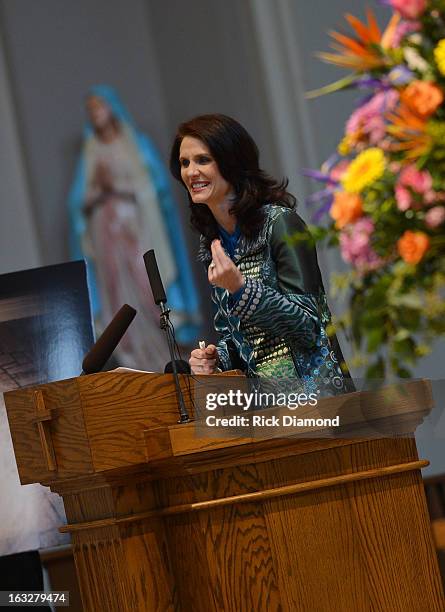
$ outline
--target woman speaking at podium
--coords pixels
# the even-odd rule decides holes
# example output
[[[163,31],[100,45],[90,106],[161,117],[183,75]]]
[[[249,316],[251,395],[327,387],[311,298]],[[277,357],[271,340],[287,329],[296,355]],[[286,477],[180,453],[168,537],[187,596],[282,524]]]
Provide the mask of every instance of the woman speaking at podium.
[[[309,232],[303,221],[295,211],[296,198],[286,191],[288,180],[279,182],[260,169],[258,147],[245,129],[235,120],[223,114],[200,115],[180,125],[172,147],[170,162],[172,174],[188,191],[192,226],[201,233],[199,259],[206,264],[215,312],[214,323],[220,338],[216,345],[194,349],[191,354],[190,365],[194,374],[211,374],[218,368],[225,370],[240,368],[249,376],[297,377],[311,393],[319,390],[323,395],[344,393],[351,390],[351,382],[336,337],[328,337],[326,330],[330,317],[315,249],[308,241],[290,241],[292,234]]]

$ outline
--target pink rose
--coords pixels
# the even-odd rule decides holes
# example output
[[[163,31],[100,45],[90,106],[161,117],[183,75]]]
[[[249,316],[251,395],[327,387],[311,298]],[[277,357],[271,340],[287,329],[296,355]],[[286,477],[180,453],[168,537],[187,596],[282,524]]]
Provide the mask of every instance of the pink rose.
[[[418,170],[415,165],[409,165],[404,168],[400,174],[399,179],[399,183],[406,187],[411,187],[416,193],[422,194],[431,190],[432,188],[432,178],[430,174],[427,170],[423,171]]]
[[[341,231],[339,239],[342,257],[348,263],[350,263],[361,272],[364,272],[378,268],[382,264],[382,260],[371,247],[371,236],[374,230],[374,222],[368,217],[362,217],[353,224],[350,224]]]
[[[413,199],[412,195],[408,189],[402,186],[398,185],[395,188],[395,194],[397,205],[400,211],[405,211],[409,209],[412,205]]]
[[[425,222],[427,226],[433,229],[441,225],[445,220],[445,208],[442,206],[436,206],[427,211],[425,218]]]
[[[390,162],[388,166],[390,171],[395,174],[397,174],[400,172],[401,166],[400,162],[392,161],[394,162]]]
[[[412,21],[401,21],[395,31],[391,43],[391,47],[395,48],[399,47],[403,38],[409,34],[421,30],[422,26],[420,22]]]
[[[437,194],[435,191],[431,190],[428,191],[423,194],[423,199],[424,203],[429,204],[433,204],[437,199]]]
[[[395,189],[395,196],[399,210],[405,211],[411,208],[419,208],[424,204],[431,204],[436,200],[437,195],[432,188],[433,182],[431,174],[427,170],[423,171],[418,170],[415,165],[411,165],[404,167],[399,176]]]
[[[425,11],[427,4],[427,0],[390,0],[390,4],[394,10],[400,13],[403,18],[412,20],[416,19]]]
[[[346,134],[352,138],[354,143],[365,142],[372,144],[380,145],[386,131],[386,126],[384,118],[385,113],[393,110],[396,106],[399,100],[399,93],[395,90],[377,92],[373,97],[364,104],[356,109],[351,115],[346,125]]]

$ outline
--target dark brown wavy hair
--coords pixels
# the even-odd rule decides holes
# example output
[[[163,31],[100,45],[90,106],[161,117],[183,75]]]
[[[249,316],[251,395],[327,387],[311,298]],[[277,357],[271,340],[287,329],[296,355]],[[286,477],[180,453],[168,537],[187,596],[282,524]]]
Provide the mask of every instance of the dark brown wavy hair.
[[[180,145],[185,136],[195,137],[205,143],[214,159],[223,178],[232,186],[235,196],[230,212],[236,216],[241,232],[250,238],[257,235],[263,223],[263,206],[268,203],[274,203],[291,208],[296,207],[296,198],[287,191],[288,179],[279,182],[264,172],[259,166],[259,153],[257,145],[247,131],[231,117],[221,114],[205,114],[180,124],[171,150],[170,161],[170,169],[174,177],[185,187],[181,177],[181,169],[179,159]],[[217,224],[208,206],[194,204],[187,189],[191,214],[191,224],[197,230],[210,242],[219,235]]]

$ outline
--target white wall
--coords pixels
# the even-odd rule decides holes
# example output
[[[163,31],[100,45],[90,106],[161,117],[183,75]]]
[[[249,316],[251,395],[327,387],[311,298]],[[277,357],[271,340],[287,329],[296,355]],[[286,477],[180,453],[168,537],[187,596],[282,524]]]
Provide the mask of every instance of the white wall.
[[[29,193],[27,178],[21,144],[18,131],[14,106],[7,69],[2,37],[0,31],[0,274],[27,268],[38,266],[41,260],[38,235]]]
[[[34,2],[23,0],[2,0],[0,7],[12,84],[29,172],[33,204],[40,235],[44,264],[57,263],[67,259],[67,232],[66,199],[79,147],[84,118],[83,103],[86,92],[91,85],[103,82],[116,86],[121,93],[129,109],[165,153],[165,133],[166,119],[158,72],[149,32],[145,1],[141,0],[122,2],[118,0],[41,0]]]

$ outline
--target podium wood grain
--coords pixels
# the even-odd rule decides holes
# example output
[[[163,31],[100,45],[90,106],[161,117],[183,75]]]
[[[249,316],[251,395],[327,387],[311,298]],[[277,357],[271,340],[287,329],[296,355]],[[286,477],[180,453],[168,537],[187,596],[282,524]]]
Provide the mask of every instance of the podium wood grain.
[[[192,436],[193,425],[178,427],[172,376],[112,373],[93,375],[8,393],[5,398],[21,482],[43,482],[63,496],[68,523],[62,530],[71,532],[75,560],[85,612],[169,611],[182,612],[344,611],[433,612],[444,610],[444,602],[420,472],[425,462],[419,461],[414,438],[360,439],[277,439],[203,440]],[[401,409],[408,422],[428,404],[428,384],[420,381],[410,402],[405,396]],[[47,423],[43,444],[39,423]],[[54,448],[54,466],[48,458],[48,448]],[[188,395],[188,382],[182,377],[182,387]],[[36,402],[35,391],[39,391],[44,402]]]

